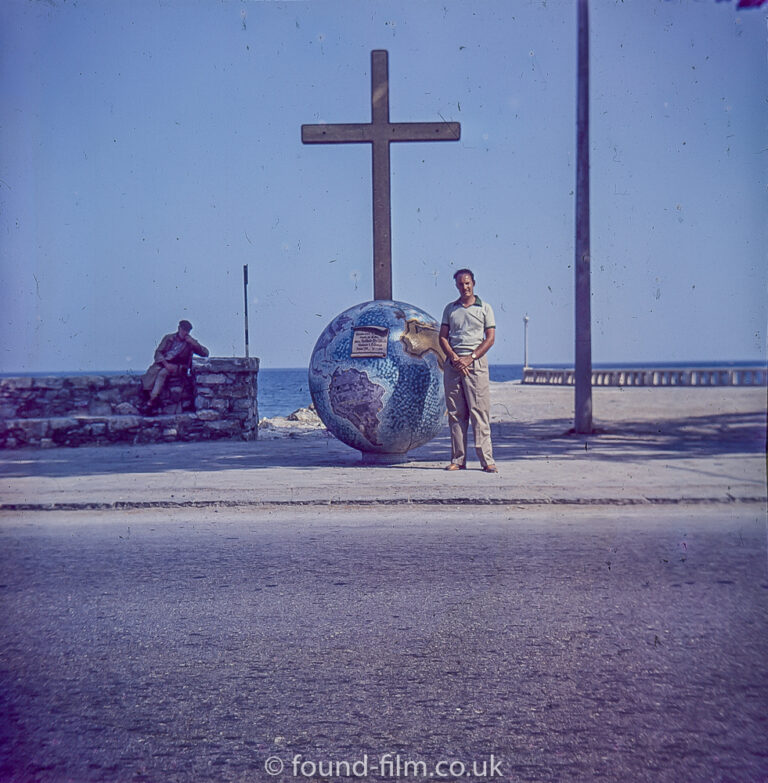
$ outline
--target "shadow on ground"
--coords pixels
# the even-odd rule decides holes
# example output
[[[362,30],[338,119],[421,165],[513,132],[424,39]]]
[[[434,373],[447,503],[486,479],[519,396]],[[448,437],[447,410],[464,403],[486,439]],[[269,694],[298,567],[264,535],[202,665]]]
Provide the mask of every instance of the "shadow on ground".
[[[588,436],[572,433],[572,419],[544,419],[532,422],[503,422],[492,424],[494,455],[498,462],[509,460],[572,457],[589,450],[592,459],[635,460],[642,454],[643,459],[666,458],[675,453],[682,457],[710,456],[760,453],[766,450],[766,423],[764,413],[727,413],[709,416],[698,416],[652,422],[646,420],[628,421],[603,425],[597,420],[594,433]],[[445,459],[451,453],[447,431],[443,435],[411,453],[413,457],[421,461]]]
[[[603,425],[598,421],[593,435],[570,435],[571,420],[557,418],[526,422],[504,422],[491,425],[496,461],[573,458],[589,453],[591,460],[627,460],[728,455],[765,453],[766,446],[766,423],[764,411],[749,413],[727,413],[653,422],[637,420]],[[213,471],[284,467],[307,469],[322,467],[362,468],[360,454],[328,435],[317,433],[281,439],[250,442],[232,441],[67,448],[4,451],[0,456],[0,477],[97,475],[119,473],[151,473],[177,470],[203,473]],[[441,465],[449,460],[450,444],[447,426],[436,439],[409,453],[411,463],[435,462]]]

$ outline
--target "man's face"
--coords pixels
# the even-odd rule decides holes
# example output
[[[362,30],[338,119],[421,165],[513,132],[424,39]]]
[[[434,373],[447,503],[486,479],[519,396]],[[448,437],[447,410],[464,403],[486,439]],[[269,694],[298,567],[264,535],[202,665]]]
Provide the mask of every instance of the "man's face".
[[[182,339],[186,339],[190,332],[182,327],[180,326],[178,329],[178,336]]]
[[[464,273],[456,277],[456,287],[460,294],[461,298],[467,299],[473,296],[474,288],[474,283],[470,274]]]

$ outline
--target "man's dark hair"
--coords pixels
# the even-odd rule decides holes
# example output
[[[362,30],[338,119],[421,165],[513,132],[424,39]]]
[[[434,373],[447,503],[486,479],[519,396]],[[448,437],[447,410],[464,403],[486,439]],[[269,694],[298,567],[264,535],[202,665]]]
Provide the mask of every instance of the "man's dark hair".
[[[473,284],[475,283],[475,278],[473,272],[467,268],[463,268],[458,270],[454,273],[453,278],[456,281],[460,275],[465,274],[469,274],[472,280]]]
[[[191,323],[187,320],[181,320],[178,325],[181,329],[183,329],[188,332],[190,332],[193,328]]]

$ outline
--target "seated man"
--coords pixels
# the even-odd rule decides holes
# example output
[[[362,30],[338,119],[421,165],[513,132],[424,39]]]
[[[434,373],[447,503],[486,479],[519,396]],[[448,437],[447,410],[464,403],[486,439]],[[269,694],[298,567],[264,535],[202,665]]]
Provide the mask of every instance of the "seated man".
[[[142,384],[143,394],[148,397],[147,402],[142,412],[148,415],[155,413],[158,405],[158,398],[168,377],[172,375],[181,375],[186,376],[191,366],[193,354],[205,357],[209,355],[209,350],[189,335],[193,327],[188,320],[180,320],[176,333],[168,334],[163,337],[154,354],[154,361],[142,378]]]

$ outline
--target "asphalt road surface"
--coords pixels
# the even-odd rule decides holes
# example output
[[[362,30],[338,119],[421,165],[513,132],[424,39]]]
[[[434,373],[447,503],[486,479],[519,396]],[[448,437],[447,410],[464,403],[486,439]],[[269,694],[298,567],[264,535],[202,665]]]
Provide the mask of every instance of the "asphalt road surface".
[[[488,780],[521,781],[767,781],[768,777],[768,589],[765,510],[757,504],[679,507],[402,508],[42,513],[5,514],[0,520],[0,781],[105,781]]]

